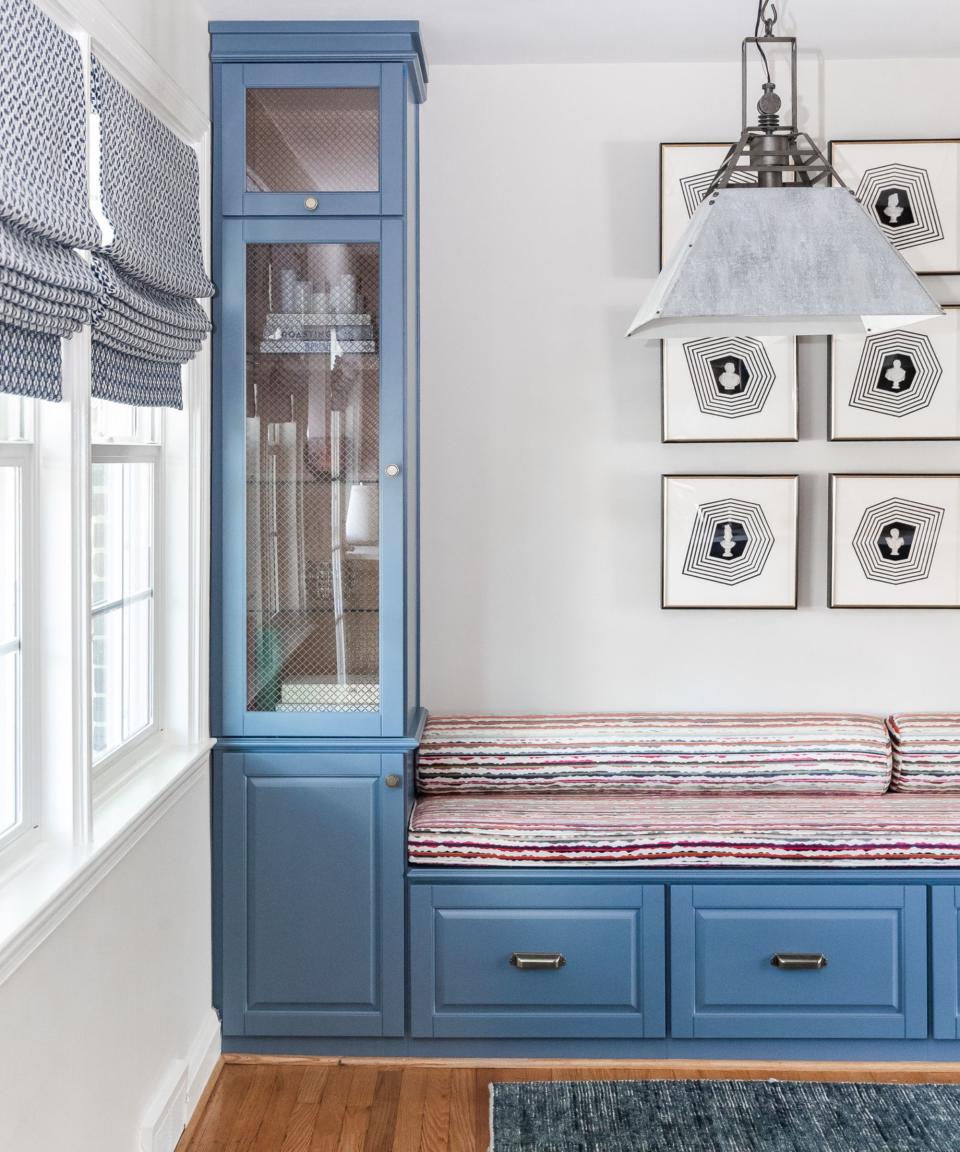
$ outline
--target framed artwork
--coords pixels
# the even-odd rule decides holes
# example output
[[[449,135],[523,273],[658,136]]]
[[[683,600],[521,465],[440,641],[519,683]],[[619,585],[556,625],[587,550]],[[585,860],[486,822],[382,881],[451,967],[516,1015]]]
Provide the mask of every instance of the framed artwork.
[[[732,145],[732,141],[728,143],[660,143],[660,258],[661,268],[668,259]],[[734,173],[730,183],[756,183],[755,177],[748,173]]]
[[[900,330],[861,336],[835,336],[830,338],[829,436],[830,440],[960,440],[960,306],[947,306],[946,314]]]
[[[840,140],[830,142],[829,159],[837,173],[877,222],[886,236],[917,273],[952,274],[960,272],[960,139],[913,139],[909,140]]]
[[[831,474],[830,481],[830,607],[841,608],[960,608],[960,474]]]
[[[691,608],[796,609],[797,595],[798,479],[796,475],[670,475],[662,477],[662,608]]]
[[[798,435],[797,372],[797,339],[790,337],[767,339],[732,337],[728,338],[672,339],[661,341],[662,393],[662,439],[664,443],[681,442],[797,441]]]

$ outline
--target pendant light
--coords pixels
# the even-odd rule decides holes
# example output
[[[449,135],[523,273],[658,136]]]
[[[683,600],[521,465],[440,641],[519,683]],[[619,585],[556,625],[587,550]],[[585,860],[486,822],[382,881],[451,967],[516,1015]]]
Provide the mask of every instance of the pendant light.
[[[780,125],[781,100],[772,81],[765,46],[790,45],[792,121],[797,120],[797,39],[773,35],[778,12],[766,13],[770,0],[760,0],[754,36],[742,40],[742,130],[738,142],[731,147],[679,242],[626,334],[654,338],[718,335],[778,336],[882,332],[944,313],[863,206],[859,204],[810,137],[794,124]],[[755,126],[747,122],[747,55],[750,44],[758,49],[766,73]],[[745,174],[749,183],[730,182],[735,173]]]

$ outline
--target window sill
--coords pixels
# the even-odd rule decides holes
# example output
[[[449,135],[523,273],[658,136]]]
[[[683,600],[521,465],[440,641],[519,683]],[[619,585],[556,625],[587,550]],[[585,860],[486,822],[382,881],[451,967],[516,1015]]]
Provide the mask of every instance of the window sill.
[[[191,745],[163,744],[135,774],[96,806],[93,841],[84,845],[66,845],[46,842],[19,856],[0,876],[0,983],[7,979],[146,833],[181,797],[205,776],[212,739]]]

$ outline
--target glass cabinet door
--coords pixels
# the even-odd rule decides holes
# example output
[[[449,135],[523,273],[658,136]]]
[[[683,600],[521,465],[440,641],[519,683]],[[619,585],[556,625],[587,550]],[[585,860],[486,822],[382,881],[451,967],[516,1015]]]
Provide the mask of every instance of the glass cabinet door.
[[[377,244],[256,244],[247,246],[246,484],[247,710],[257,712],[379,712],[379,253]]]
[[[233,227],[260,235],[228,249],[238,276],[224,281],[224,349],[237,347],[232,361],[224,355],[223,443],[224,583],[223,670],[226,734],[357,735],[381,734],[384,634],[395,648],[393,614],[382,615],[382,597],[389,607],[402,592],[402,490],[401,467],[382,473],[381,457],[403,430],[392,432],[382,413],[387,372],[382,371],[384,278],[383,245],[375,240],[315,242],[273,235],[334,226],[308,222],[247,221]],[[379,237],[380,223],[352,225]]]
[[[399,65],[327,65],[321,67],[287,64],[233,64],[224,66],[222,74],[224,120],[222,197],[226,215],[382,215],[402,212],[401,175],[402,123],[393,105],[402,106],[402,74]]]

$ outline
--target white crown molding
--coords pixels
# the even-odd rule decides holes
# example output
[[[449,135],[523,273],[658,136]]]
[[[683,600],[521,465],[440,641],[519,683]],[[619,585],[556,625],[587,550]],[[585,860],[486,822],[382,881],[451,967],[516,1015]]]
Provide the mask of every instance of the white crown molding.
[[[37,4],[64,28],[79,38],[89,38],[92,50],[140,100],[183,138],[194,144],[200,141],[209,125],[209,117],[169,75],[120,21],[98,0],[34,0]]]

